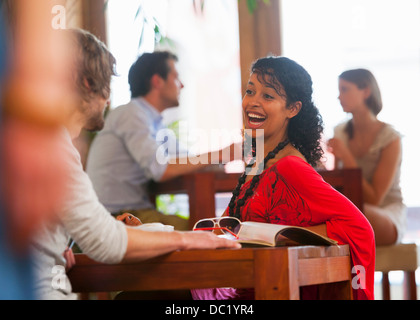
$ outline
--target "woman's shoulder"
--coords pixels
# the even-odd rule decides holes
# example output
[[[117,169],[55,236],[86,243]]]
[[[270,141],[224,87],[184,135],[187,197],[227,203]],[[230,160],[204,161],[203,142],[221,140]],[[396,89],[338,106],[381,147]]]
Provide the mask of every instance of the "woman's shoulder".
[[[381,130],[376,142],[378,146],[382,147],[386,146],[397,139],[401,139],[402,138],[402,134],[392,125],[384,122]]]
[[[383,123],[383,128],[381,134],[382,135],[384,136],[387,135],[398,137],[402,137],[402,134],[391,124],[384,122]]]
[[[306,164],[304,165],[309,165],[303,158],[297,155],[292,154],[286,155],[288,156],[283,157],[276,162],[278,164],[288,165],[292,165],[296,164],[299,165]]]
[[[273,169],[284,174],[289,175],[287,174],[303,173],[309,170],[314,170],[310,164],[302,158],[296,155],[288,155],[276,161],[277,162],[273,165]]]
[[[292,155],[289,155],[278,160],[269,170],[269,171],[265,177],[271,181],[275,181],[280,182],[280,181],[287,182],[287,184],[292,185],[296,188],[300,190],[308,188],[307,186],[316,184],[323,181],[319,174],[310,164],[300,157]],[[279,176],[282,179],[278,179]]]
[[[340,131],[344,130],[346,126],[348,123],[348,121],[344,121],[342,122],[341,122],[334,127],[334,130]]]
[[[344,141],[345,141],[349,138],[348,137],[346,130],[348,123],[348,121],[344,121],[346,122],[343,122],[334,127],[334,138],[338,138]]]

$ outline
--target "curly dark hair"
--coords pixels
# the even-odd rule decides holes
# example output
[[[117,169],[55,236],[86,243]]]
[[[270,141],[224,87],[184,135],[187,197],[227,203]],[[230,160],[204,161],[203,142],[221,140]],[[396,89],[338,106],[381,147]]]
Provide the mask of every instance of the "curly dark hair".
[[[302,105],[300,112],[290,120],[288,127],[288,138],[291,144],[304,155],[309,164],[316,166],[318,161],[322,158],[323,152],[320,142],[323,131],[323,121],[318,109],[313,102],[312,97],[313,90],[311,77],[307,71],[300,65],[291,59],[284,57],[271,56],[259,59],[251,66],[251,72],[257,74],[260,81],[274,88],[279,95],[286,95],[288,107],[294,103],[300,101]]]

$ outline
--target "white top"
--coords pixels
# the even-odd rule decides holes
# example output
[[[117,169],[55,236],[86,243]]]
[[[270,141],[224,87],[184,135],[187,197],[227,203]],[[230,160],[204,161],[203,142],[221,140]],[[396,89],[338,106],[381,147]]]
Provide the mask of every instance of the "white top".
[[[367,153],[361,157],[356,159],[357,165],[361,168],[363,177],[370,183],[372,183],[373,176],[380,158],[382,150],[389,145],[389,144],[397,139],[401,139],[401,134],[390,125],[386,123],[381,130]],[[380,206],[383,207],[395,202],[402,203],[403,199],[400,185],[400,181],[402,157],[400,156],[396,173],[395,173],[391,187],[384,198]],[[346,123],[342,123],[335,128],[335,137],[344,141],[347,146],[349,146],[349,138],[345,131]]]
[[[37,278],[36,288],[37,298],[44,299],[77,299],[76,295],[72,293],[70,282],[64,272],[65,262],[63,254],[69,243],[70,238],[74,239],[83,252],[96,261],[107,263],[119,263],[123,258],[126,251],[128,239],[125,225],[111,216],[110,212],[99,202],[90,180],[83,170],[79,153],[72,143],[69,133],[65,131],[63,138],[63,150],[68,160],[68,167],[70,171],[67,196],[61,211],[58,215],[58,222],[44,226],[33,244],[34,255],[36,260],[35,267]]]
[[[370,205],[366,203],[364,205],[364,211],[374,211],[388,216],[393,222],[396,227],[398,235],[397,243],[401,242],[406,229],[406,206],[404,203],[400,184],[400,180],[402,160],[402,156],[401,154],[397,169],[390,188],[381,203],[377,206]],[[361,168],[363,177],[370,183],[372,183],[373,176],[380,158],[382,150],[395,140],[402,138],[401,134],[390,125],[386,123],[381,130],[375,139],[368,152],[360,158],[356,158],[357,165]],[[345,131],[346,123],[342,123],[335,128],[335,137],[344,141],[347,146],[349,146],[349,137]]]

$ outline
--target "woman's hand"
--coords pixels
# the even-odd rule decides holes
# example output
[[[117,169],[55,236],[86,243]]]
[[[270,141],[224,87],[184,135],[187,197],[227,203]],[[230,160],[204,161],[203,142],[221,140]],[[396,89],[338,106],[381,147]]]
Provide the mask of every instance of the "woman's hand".
[[[328,141],[327,145],[328,147],[328,151],[332,153],[336,158],[336,160],[340,160],[343,162],[343,166],[347,168],[357,167],[357,164],[351,152],[348,148],[343,141],[337,138],[333,138]]]
[[[329,140],[327,145],[328,147],[328,151],[330,151],[336,157],[340,159],[341,159],[345,156],[347,152],[347,148],[341,139],[333,138]]]

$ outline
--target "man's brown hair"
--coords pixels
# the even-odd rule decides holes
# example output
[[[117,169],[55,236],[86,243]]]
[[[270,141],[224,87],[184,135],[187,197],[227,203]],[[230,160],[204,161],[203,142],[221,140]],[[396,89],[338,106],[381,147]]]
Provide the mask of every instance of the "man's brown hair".
[[[76,41],[77,54],[76,67],[77,65],[76,85],[82,98],[86,101],[90,101],[93,96],[99,96],[105,99],[108,99],[110,95],[110,89],[111,77],[116,74],[115,70],[116,60],[106,47],[104,43],[99,40],[96,36],[84,30],[78,29],[69,29],[71,35]]]

